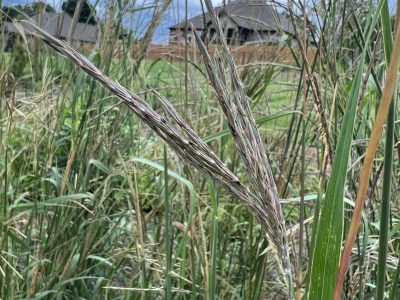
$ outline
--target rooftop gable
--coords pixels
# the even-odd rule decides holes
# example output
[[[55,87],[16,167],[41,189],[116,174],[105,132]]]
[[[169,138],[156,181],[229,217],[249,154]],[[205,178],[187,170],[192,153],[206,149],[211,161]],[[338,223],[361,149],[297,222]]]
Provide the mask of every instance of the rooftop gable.
[[[276,9],[272,5],[268,5],[265,1],[257,0],[238,0],[224,6],[215,7],[214,10],[218,16],[225,14],[229,16],[238,26],[249,30],[262,31],[283,31],[290,34],[294,34],[293,27],[287,18],[281,14],[277,13]],[[209,14],[205,13],[188,20],[188,26],[194,25],[192,26],[199,31],[205,29],[204,20],[208,26],[210,22]],[[184,29],[186,25],[185,21],[170,27],[170,29]]]
[[[72,25],[72,18],[69,14],[65,13],[44,12],[43,14],[39,14],[33,15],[29,18],[34,22],[39,23],[39,26],[50,34],[57,37],[65,39],[68,38]],[[77,22],[73,36],[73,39],[85,42],[90,42],[94,43],[97,41],[98,31],[97,26],[89,24]]]

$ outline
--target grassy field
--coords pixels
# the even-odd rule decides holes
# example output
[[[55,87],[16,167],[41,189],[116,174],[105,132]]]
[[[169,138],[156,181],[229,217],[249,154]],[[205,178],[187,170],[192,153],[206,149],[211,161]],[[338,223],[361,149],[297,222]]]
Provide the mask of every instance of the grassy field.
[[[318,7],[321,25],[308,27],[309,38],[318,33],[320,38],[314,41],[321,50],[321,59],[315,62],[305,61],[297,47],[293,49],[299,63],[292,66],[252,65],[247,67],[229,64],[229,51],[221,53],[221,63],[203,60],[195,65],[188,61],[150,60],[126,53],[125,59],[112,58],[112,37],[117,35],[118,17],[104,28],[104,39],[87,58],[114,82],[98,82],[99,78],[74,65],[67,54],[61,55],[38,40],[39,51],[19,42],[10,53],[0,50],[0,299],[333,299],[334,289],[344,299],[398,299],[399,265],[399,110],[398,102],[392,105],[382,136],[372,134],[382,112],[378,107],[393,96],[382,97],[398,71],[389,72],[390,51],[398,49],[387,2],[362,4],[367,10],[354,10],[339,2],[333,7]],[[117,83],[138,96],[131,104],[111,88]],[[335,21],[348,15],[354,19],[339,25],[341,43],[336,41]],[[361,173],[362,167],[371,161],[372,173]],[[149,105],[141,111],[134,106],[142,100]],[[342,251],[347,240],[350,247],[350,257]],[[176,114],[163,100],[162,95],[176,108]],[[182,122],[189,125],[205,144],[185,127]],[[234,191],[238,184],[245,187],[243,194]],[[341,278],[345,283],[335,288],[335,278]],[[350,222],[359,211],[361,220]],[[169,132],[163,130],[165,124],[172,124]],[[347,238],[356,232],[355,242]],[[362,197],[365,182],[368,193]]]
[[[188,293],[197,297],[206,294],[210,267],[209,239],[212,229],[212,209],[209,205],[209,182],[196,172],[186,168],[170,150],[119,101],[62,58],[47,50],[39,56],[41,73],[38,80],[32,77],[32,66],[29,61],[19,77],[7,87],[3,96],[10,107],[4,106],[2,112],[2,140],[8,151],[3,152],[3,194],[7,200],[4,213],[10,230],[10,244],[6,245],[8,252],[22,254],[17,257],[11,256],[6,260],[21,267],[11,272],[15,286],[3,286],[7,297],[24,297],[60,295],[67,298],[82,297],[116,297],[131,294],[129,288],[144,289],[152,286],[156,290],[141,293],[151,298],[160,293],[160,287],[164,285],[165,251],[165,231],[163,222],[165,194],[164,155],[166,150],[170,173],[168,187],[173,219],[173,284],[182,297]],[[232,153],[232,144],[220,109],[206,78],[194,68],[189,66],[187,75],[182,71],[183,63],[160,61],[144,61],[135,76],[128,75],[133,62],[113,60],[109,67],[109,76],[138,93],[159,112],[163,113],[161,105],[150,91],[156,88],[171,101],[203,138],[210,138],[209,143],[232,169],[241,169],[238,156]],[[225,297],[249,297],[258,290],[252,291],[252,273],[257,271],[260,259],[253,260],[267,245],[262,232],[244,206],[215,186],[215,196],[218,201],[219,237],[226,240],[217,247],[218,289],[225,290]],[[284,159],[281,149],[285,131],[292,115],[293,105],[292,87],[282,87],[272,79],[265,92],[258,102],[255,117],[261,120],[260,127],[263,137],[271,141],[270,156],[276,161]],[[5,52],[6,67],[19,58]],[[182,89],[186,77],[189,85],[187,96]],[[298,196],[298,191],[290,189],[287,195]],[[185,232],[185,224],[194,223],[189,232]],[[275,115],[276,119],[264,121],[265,117]],[[143,221],[138,232],[138,218]]]

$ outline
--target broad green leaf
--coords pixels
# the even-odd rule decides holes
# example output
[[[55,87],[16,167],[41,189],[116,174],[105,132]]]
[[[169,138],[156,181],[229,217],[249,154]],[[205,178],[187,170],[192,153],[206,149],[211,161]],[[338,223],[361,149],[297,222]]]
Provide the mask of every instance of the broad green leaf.
[[[363,55],[362,63],[359,64],[356,75],[352,84],[352,88],[345,115],[340,136],[335,153],[335,157],[332,168],[332,173],[328,181],[325,200],[323,206],[319,223],[317,228],[316,241],[314,255],[312,259],[311,276],[308,297],[310,299],[332,299],[335,281],[339,263],[343,230],[343,200],[345,180],[347,173],[347,169],[350,152],[359,93],[362,77],[363,66],[365,55]]]
[[[332,172],[327,185],[325,201],[324,201],[316,234],[315,249],[313,253],[309,287],[307,295],[308,299],[319,300],[324,299],[328,300],[333,298],[336,277],[339,265],[343,232],[344,206],[343,202],[344,190],[350,153],[357,107],[363,74],[363,70],[366,54],[369,47],[365,46],[362,54],[360,58],[355,76],[352,82],[351,89],[335,153],[335,157],[332,166]],[[372,31],[377,21],[379,14],[378,9],[371,20],[365,45],[368,45],[371,37]]]

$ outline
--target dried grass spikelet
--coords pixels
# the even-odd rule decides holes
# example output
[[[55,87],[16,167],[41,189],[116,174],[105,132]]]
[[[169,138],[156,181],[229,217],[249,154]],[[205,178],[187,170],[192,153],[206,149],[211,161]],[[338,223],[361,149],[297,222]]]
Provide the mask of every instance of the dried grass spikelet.
[[[221,26],[210,1],[205,1],[209,14],[210,20],[216,30],[216,35],[220,40],[222,48],[222,52],[221,56],[216,52],[213,62],[203,42],[194,29],[195,37],[204,61],[211,84],[214,89],[221,107],[225,116],[236,147],[246,168],[247,174],[252,185],[251,191],[255,194],[250,208],[253,212],[276,247],[282,259],[284,270],[288,276],[288,284],[291,285],[290,270],[289,251],[285,231],[285,224],[274,179],[272,174],[270,165],[266,156],[266,150],[261,138],[251,111],[249,101],[237,72],[233,57],[228,48]],[[225,69],[229,69],[230,82],[222,75]]]
[[[203,56],[211,83],[214,88],[221,106],[226,118],[237,149],[240,154],[252,186],[251,190],[239,181],[236,175],[230,170],[179,114],[168,100],[157,92],[154,92],[168,114],[168,118],[163,117],[155,111],[140,97],[125,88],[105,75],[98,69],[84,56],[64,42],[55,38],[34,24],[23,21],[42,40],[49,46],[66,57],[119,98],[178,154],[184,161],[198,170],[207,177],[226,189],[234,196],[238,198],[246,205],[261,224],[269,239],[275,246],[282,261],[282,266],[286,275],[289,293],[291,289],[291,276],[288,245],[285,232],[285,225],[276,187],[266,155],[266,150],[262,142],[249,106],[249,100],[244,91],[232,56],[224,42],[222,57],[217,54],[215,63],[213,63],[204,45],[198,36],[196,38]],[[230,83],[228,88],[227,79],[223,76],[225,67],[221,60],[227,62],[227,67],[230,72]],[[212,21],[220,28],[218,32],[221,36],[222,31],[215,15],[212,15]],[[210,2],[206,1],[209,11],[213,11]],[[231,89],[230,95],[226,92]]]

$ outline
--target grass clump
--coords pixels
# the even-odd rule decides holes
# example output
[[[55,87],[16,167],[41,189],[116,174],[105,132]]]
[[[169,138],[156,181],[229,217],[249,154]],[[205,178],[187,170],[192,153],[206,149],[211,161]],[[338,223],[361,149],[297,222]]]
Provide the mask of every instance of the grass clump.
[[[378,109],[389,82],[397,83],[397,68],[388,73],[395,30],[386,1],[364,3],[356,7],[344,2],[305,6],[292,2],[280,4],[292,23],[296,41],[286,45],[293,53],[293,65],[272,61],[239,65],[222,38],[220,47],[213,57],[200,37],[195,38],[202,57],[192,62],[187,54],[182,61],[166,58],[147,60],[144,55],[156,27],[173,4],[169,1],[160,2],[156,9],[136,6],[129,1],[109,1],[105,18],[99,18],[103,38],[86,57],[68,45],[37,29],[41,45],[34,62],[26,44],[16,44],[12,52],[0,52],[0,228],[0,299],[176,299],[288,299],[335,299],[342,299],[396,298],[399,273],[398,254],[398,165],[399,105],[393,100],[388,119]],[[139,51],[131,54],[136,32],[123,30],[127,16],[138,17],[147,10],[154,15]],[[117,56],[112,53],[116,37],[122,37],[125,46]],[[223,35],[216,15],[209,16],[219,38]],[[312,59],[305,54],[312,46],[318,54]],[[361,166],[369,163],[373,173],[366,175]],[[375,126],[377,116],[379,126],[386,138],[382,139]],[[348,235],[356,240],[349,239],[346,252],[341,252]],[[376,153],[370,154],[368,143],[375,147]]]

